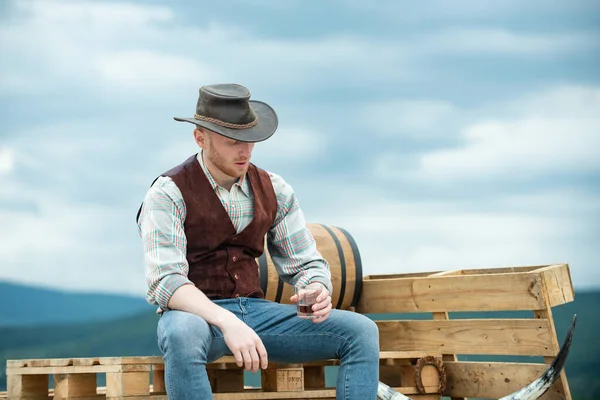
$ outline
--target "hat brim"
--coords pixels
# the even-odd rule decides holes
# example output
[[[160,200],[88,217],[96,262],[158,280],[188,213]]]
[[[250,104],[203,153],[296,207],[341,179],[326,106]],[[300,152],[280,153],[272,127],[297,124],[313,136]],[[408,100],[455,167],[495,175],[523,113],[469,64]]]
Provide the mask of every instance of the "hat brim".
[[[213,123],[191,118],[174,117],[175,121],[187,122],[204,127],[216,133],[232,139],[244,142],[261,142],[271,137],[275,132],[278,126],[278,118],[276,112],[267,104],[263,102],[254,100],[250,100],[249,102],[255,113],[258,119],[258,123],[253,127],[246,129],[233,129],[224,127]]]

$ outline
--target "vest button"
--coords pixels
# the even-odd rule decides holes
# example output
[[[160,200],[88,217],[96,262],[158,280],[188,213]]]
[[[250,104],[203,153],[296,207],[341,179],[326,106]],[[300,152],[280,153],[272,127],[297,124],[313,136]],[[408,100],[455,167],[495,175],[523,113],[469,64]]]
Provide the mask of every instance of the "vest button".
[[[232,259],[233,262],[236,262],[237,261],[237,257],[235,255]]]
[[[240,278],[239,277],[236,273],[234,276],[236,280]]]
[[[235,294],[235,297],[238,298],[239,296],[239,294]]]

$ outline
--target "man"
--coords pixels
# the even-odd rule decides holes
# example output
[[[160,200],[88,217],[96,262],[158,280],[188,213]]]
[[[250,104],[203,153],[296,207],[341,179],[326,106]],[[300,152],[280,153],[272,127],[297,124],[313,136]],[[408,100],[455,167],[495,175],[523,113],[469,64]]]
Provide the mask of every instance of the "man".
[[[138,212],[138,225],[144,248],[149,303],[158,305],[160,317],[157,329],[158,344],[165,362],[165,385],[170,400],[211,399],[212,393],[204,365],[224,355],[233,355],[238,365],[254,372],[267,367],[269,361],[295,363],[334,358],[340,359],[337,387],[337,399],[376,399],[379,358],[378,330],[374,322],[360,314],[331,308],[332,283],[328,265],[317,249],[292,188],[278,175],[264,171],[249,162],[255,143],[268,139],[277,129],[278,117],[267,103],[251,100],[248,88],[233,84],[219,84],[201,87],[194,118],[174,118],[194,124],[194,138],[201,151],[157,178],[151,186]],[[275,303],[264,299],[256,260],[263,252],[265,235],[268,239],[269,252],[282,279],[293,285],[306,284],[323,288],[313,308],[316,319],[298,318],[295,305]],[[298,301],[295,294],[290,302]]]

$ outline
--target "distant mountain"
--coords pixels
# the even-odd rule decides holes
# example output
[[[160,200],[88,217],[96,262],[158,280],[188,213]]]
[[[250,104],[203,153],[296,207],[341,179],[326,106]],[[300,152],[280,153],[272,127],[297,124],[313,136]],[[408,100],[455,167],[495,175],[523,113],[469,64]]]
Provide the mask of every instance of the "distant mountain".
[[[3,310],[0,314],[0,327],[29,326],[44,324],[62,324],[82,322],[88,322],[113,319],[155,309],[146,302],[142,297],[108,294],[69,292],[5,282],[0,282],[0,302],[3,306]]]
[[[5,367],[7,359],[87,357],[98,356],[141,356],[160,355],[156,340],[156,326],[158,317],[153,310],[141,312],[134,316],[127,316],[109,321],[101,321],[66,325],[57,323],[26,327],[0,327],[0,391],[6,390],[6,372]],[[552,309],[559,339],[561,343],[571,322],[573,314],[578,313],[578,321],[572,346],[566,366],[566,370],[574,400],[600,399],[600,342],[597,338],[600,327],[600,291],[594,292],[577,292],[575,301]],[[450,317],[473,318],[490,317],[485,313],[454,313]],[[401,314],[371,315],[377,319],[398,319],[411,318],[411,315]],[[336,368],[328,368],[326,372],[327,385],[335,385]],[[246,384],[258,385],[260,381],[259,374],[246,374]],[[522,357],[496,357],[487,361],[523,361]],[[519,317],[516,313],[497,313],[496,318]],[[458,357],[462,360],[475,360],[482,357],[464,355]],[[523,312],[519,315],[530,316],[530,313]],[[102,384],[103,377],[98,382]]]

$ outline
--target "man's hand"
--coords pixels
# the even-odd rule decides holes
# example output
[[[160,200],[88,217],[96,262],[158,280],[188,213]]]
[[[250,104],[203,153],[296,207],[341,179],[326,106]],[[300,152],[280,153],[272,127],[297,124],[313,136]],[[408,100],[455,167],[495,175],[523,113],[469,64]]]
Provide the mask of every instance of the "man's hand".
[[[312,306],[313,314],[316,318],[311,319],[315,323],[320,323],[326,320],[329,316],[332,309],[332,306],[330,293],[326,287],[322,283],[315,282],[308,285],[307,288],[313,288],[322,289],[316,300],[316,303]],[[298,295],[294,294],[294,295],[289,298],[292,303],[297,303],[298,299]]]
[[[244,367],[246,371],[252,371],[256,373],[260,367],[266,369],[268,365],[267,353],[266,349],[258,335],[246,324],[234,315],[221,324],[221,330],[224,336],[224,340],[231,351],[239,367]]]

